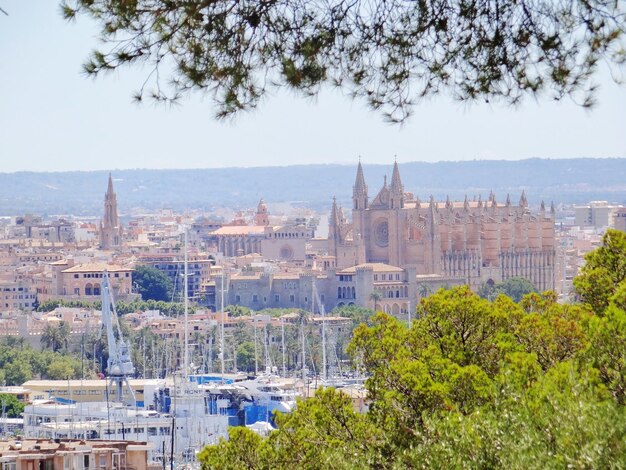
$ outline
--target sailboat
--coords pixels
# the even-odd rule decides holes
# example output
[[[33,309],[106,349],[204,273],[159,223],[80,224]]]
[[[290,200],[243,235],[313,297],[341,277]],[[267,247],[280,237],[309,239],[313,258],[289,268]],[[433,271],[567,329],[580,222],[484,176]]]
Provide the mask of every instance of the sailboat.
[[[191,383],[186,373],[188,353],[187,335],[185,341],[185,369],[182,374],[163,380],[149,381],[151,390],[141,390],[144,399],[141,403],[137,401],[130,379],[136,373],[131,358],[130,347],[124,340],[118,321],[108,274],[105,270],[102,280],[102,320],[107,336],[109,352],[106,401],[96,402],[79,402],[54,396],[46,400],[26,406],[24,412],[24,433],[26,437],[55,439],[62,438],[142,441],[150,444],[149,462],[161,464],[167,460],[186,461],[195,459],[195,453],[208,444],[216,443],[220,437],[227,437],[228,416],[215,412],[204,391],[195,384]]]

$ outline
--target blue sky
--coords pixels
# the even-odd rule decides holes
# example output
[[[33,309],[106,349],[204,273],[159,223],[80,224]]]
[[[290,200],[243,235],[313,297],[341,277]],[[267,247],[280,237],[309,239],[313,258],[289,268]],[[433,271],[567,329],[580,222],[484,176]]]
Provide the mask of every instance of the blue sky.
[[[420,105],[409,122],[402,126],[386,125],[381,116],[335,91],[325,90],[316,100],[305,100],[283,91],[265,100],[259,109],[226,122],[215,122],[210,103],[199,95],[192,95],[176,108],[133,103],[130,94],[141,85],[145,71],[126,69],[95,80],[86,78],[80,72],[82,62],[96,45],[95,28],[85,17],[68,24],[60,17],[56,0],[0,0],[0,4],[11,16],[0,16],[0,172],[85,170],[127,168],[199,168],[324,163],[354,164],[360,154],[365,163],[391,163],[395,154],[399,162],[455,160],[590,157],[626,157],[626,87],[614,84],[605,72],[600,78],[599,106],[588,112],[568,100],[556,104],[547,98],[538,102],[528,98],[519,108],[513,109],[502,104],[469,106],[454,102],[443,96]]]

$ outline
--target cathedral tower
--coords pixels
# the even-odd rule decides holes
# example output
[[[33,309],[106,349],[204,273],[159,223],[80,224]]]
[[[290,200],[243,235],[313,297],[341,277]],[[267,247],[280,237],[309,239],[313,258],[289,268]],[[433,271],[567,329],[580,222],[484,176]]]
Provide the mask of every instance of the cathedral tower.
[[[353,212],[352,216],[353,228],[353,242],[355,246],[355,251],[356,255],[355,264],[361,264],[366,262],[366,251],[364,239],[365,235],[364,229],[365,225],[366,212],[369,206],[368,195],[368,188],[365,182],[362,165],[359,158],[355,183],[353,187]]]
[[[359,160],[356,177],[355,183],[353,187],[353,210],[364,210],[368,208],[368,188],[365,182],[361,161]]]
[[[404,208],[405,197],[403,185],[401,181],[397,160],[394,164],[390,188],[390,209],[400,209]]]
[[[117,248],[121,246],[122,228],[119,222],[117,210],[117,204],[116,195],[113,188],[113,184],[111,174],[109,174],[108,186],[104,202],[104,214],[100,224],[100,248],[104,250],[109,250]]]
[[[267,206],[262,198],[259,202],[255,216],[255,225],[260,226],[269,226],[269,214]]]

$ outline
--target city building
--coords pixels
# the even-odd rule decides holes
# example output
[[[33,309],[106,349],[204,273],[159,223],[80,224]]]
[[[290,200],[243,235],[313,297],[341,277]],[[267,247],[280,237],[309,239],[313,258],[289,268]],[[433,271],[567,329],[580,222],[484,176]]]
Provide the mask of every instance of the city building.
[[[219,252],[228,257],[242,256],[255,253],[261,254],[264,259],[304,263],[306,256],[306,244],[314,235],[314,231],[304,220],[296,220],[291,223],[276,225],[270,225],[269,213],[266,203],[261,199],[257,207],[254,219],[254,225],[245,225],[239,219],[228,225],[222,226],[211,233],[211,237]]]
[[[132,289],[132,268],[119,265],[100,262],[82,263],[76,264],[72,258],[49,263],[47,270],[33,276],[39,302],[51,299],[58,299],[92,301],[98,300],[101,293],[101,280],[105,271],[109,273],[112,288],[116,299],[121,300],[128,300],[133,298]]]
[[[146,265],[151,266],[164,272],[171,281],[174,288],[174,297],[178,299],[182,298],[184,290],[184,254],[179,250],[175,253],[167,253],[141,254],[137,255],[137,261],[136,265]],[[202,285],[206,283],[210,278],[211,265],[215,262],[203,253],[188,253],[187,274],[188,296],[192,299],[201,294]]]
[[[539,290],[554,289],[555,236],[554,231],[554,208],[547,212],[543,203],[538,214],[530,213],[524,191],[517,205],[513,205],[508,194],[505,203],[498,203],[493,193],[484,203],[480,196],[476,199],[453,202],[448,199],[441,204],[432,198],[426,204],[404,190],[397,162],[395,162],[390,185],[386,178],[378,194],[370,201],[362,167],[359,161],[353,192],[352,221],[348,221],[340,207],[334,200],[329,222],[328,253],[335,258],[337,268],[342,269],[367,263],[381,263],[405,269],[413,269],[417,275],[436,275],[461,279],[474,288],[489,280],[497,282],[513,277],[522,277],[532,281]]]
[[[117,209],[117,201],[113,186],[112,177],[109,173],[108,186],[104,201],[104,213],[100,225],[100,248],[103,250],[110,250],[120,248],[122,241],[122,227],[119,221]]]
[[[128,440],[96,440],[64,439],[60,440],[16,438],[0,441],[0,468],[8,470],[56,470],[73,469],[77,470],[108,469],[158,470],[162,466],[148,463],[148,456],[149,446],[144,442],[136,442]]]
[[[597,229],[605,229],[609,227],[613,228],[615,221],[615,215],[621,206],[609,204],[608,201],[592,201],[587,204],[580,206],[574,206],[575,216],[575,225],[582,227],[593,227]]]
[[[614,229],[626,232],[626,207],[620,207],[615,210],[613,217],[613,227]]]
[[[4,280],[0,279],[0,312],[3,312],[15,310],[24,310],[29,311],[36,307],[36,295],[29,283],[21,279],[16,279]]]

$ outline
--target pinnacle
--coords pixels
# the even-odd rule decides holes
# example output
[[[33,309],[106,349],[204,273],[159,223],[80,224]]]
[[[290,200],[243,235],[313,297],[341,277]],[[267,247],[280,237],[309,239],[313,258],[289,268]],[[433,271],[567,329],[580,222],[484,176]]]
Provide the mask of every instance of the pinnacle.
[[[363,191],[363,190],[367,191],[367,188],[364,177],[362,165],[359,156],[359,161],[357,169],[356,179],[355,182],[354,191]]]
[[[403,190],[403,186],[401,181],[400,174],[398,166],[397,161],[395,161],[394,164],[391,183],[391,187],[392,189]]]

